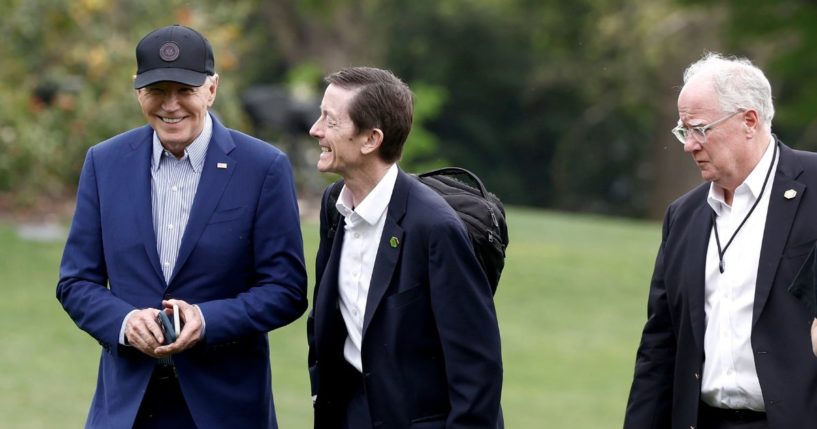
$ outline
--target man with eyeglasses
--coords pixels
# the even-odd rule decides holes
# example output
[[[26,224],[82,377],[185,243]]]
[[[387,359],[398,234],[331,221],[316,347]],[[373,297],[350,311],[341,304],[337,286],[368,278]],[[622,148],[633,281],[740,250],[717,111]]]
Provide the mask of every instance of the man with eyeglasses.
[[[813,319],[805,307],[787,290],[817,239],[817,155],[788,148],[770,131],[774,112],[770,85],[763,73],[748,60],[709,53],[684,72],[684,85],[678,97],[679,123],[672,131],[708,181],[672,203],[666,213],[661,241],[648,296],[648,316],[637,353],[634,376],[623,426],[628,429],[673,428],[757,428],[790,429],[817,427],[817,364],[810,342],[810,328]]]

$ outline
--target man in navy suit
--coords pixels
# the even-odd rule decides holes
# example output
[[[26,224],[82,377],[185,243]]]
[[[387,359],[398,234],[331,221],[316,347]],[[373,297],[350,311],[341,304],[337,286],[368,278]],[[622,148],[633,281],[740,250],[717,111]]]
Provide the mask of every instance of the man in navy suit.
[[[215,99],[219,80],[210,43],[194,29],[172,25],[149,33],[136,47],[138,69],[134,82],[137,97],[148,124],[111,138],[89,149],[80,177],[75,214],[62,259],[57,297],[74,322],[102,345],[97,386],[86,424],[87,428],[277,428],[271,389],[267,332],[292,322],[306,310],[306,278],[298,210],[289,160],[281,151],[259,140],[224,127],[207,111]],[[175,342],[163,345],[168,336],[156,321],[159,311],[170,313],[175,304],[183,325]]]
[[[345,180],[335,206],[329,206],[331,187],[324,193],[320,220],[321,239],[316,261],[316,281],[313,307],[308,321],[309,359],[316,428],[492,428],[502,427],[500,409],[502,370],[499,330],[490,286],[476,258],[464,226],[456,214],[438,194],[396,167],[413,118],[412,95],[408,87],[389,71],[362,67],[342,70],[325,78],[328,84],[321,106],[321,114],[309,133],[320,142],[319,171],[337,173]],[[332,218],[340,218],[339,225],[330,225]],[[332,239],[328,230],[337,228]],[[336,209],[342,216],[331,216]]]
[[[813,317],[788,289],[817,239],[817,154],[791,150],[771,133],[774,110],[770,85],[763,72],[747,60],[710,54],[687,68],[678,101],[679,122],[673,132],[699,168],[705,182],[671,204],[666,212],[662,238],[649,291],[648,316],[636,357],[635,372],[623,426],[628,429],[749,428],[793,429],[817,428],[817,361],[812,354],[809,332]]]

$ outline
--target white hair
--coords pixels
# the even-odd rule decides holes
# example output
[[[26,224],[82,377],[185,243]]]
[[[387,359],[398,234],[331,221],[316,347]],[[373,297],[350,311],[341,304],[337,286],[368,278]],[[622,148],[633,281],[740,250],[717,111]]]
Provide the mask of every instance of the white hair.
[[[683,73],[684,85],[695,76],[702,72],[711,73],[715,91],[718,96],[720,107],[725,112],[731,112],[743,109],[752,109],[756,111],[762,123],[770,130],[774,113],[770,84],[764,73],[749,60],[745,58],[731,57],[727,58],[718,53],[709,52],[702,58],[688,67]]]

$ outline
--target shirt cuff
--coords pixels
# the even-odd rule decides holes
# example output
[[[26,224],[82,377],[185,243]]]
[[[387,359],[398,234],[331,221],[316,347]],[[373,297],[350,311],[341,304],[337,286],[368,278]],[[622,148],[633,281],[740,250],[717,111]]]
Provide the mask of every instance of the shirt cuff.
[[[139,310],[133,310],[127,314],[123,320],[122,324],[121,325],[119,337],[119,344],[127,346],[130,345],[126,342],[125,335],[125,330],[128,321],[131,316]]]
[[[203,313],[200,308],[197,304],[192,305],[198,310],[199,314],[202,324],[201,332],[199,340],[203,339],[205,335],[206,328],[206,324],[205,319],[203,315]]]

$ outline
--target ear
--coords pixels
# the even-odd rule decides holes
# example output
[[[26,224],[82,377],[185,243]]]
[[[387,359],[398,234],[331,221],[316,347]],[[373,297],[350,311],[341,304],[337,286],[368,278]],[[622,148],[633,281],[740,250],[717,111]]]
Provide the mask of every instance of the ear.
[[[368,131],[366,141],[362,144],[361,150],[363,154],[368,154],[373,153],[378,150],[381,145],[383,141],[383,132],[378,128],[374,128]]]
[[[212,106],[215,100],[217,94],[217,90],[219,82],[219,76],[217,73],[209,78],[210,84],[206,95],[207,99],[208,107]]]
[[[141,90],[144,88],[140,88],[138,89],[134,89],[134,93],[138,101],[141,103],[141,96],[143,91]],[[131,87],[135,81],[137,77],[137,76],[135,73],[133,76],[132,74],[132,78]]]
[[[757,113],[754,109],[749,109],[744,112],[742,116],[743,121],[743,125],[746,135],[747,139],[751,139],[759,132],[761,127],[761,123]]]

